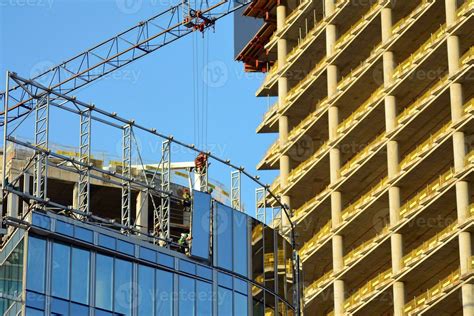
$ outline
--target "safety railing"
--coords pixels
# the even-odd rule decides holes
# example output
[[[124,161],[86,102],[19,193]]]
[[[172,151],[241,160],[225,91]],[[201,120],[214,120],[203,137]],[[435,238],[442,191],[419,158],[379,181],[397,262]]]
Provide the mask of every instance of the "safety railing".
[[[333,271],[331,270],[327,272],[321,277],[312,283],[312,284],[305,288],[304,292],[304,296],[307,297],[314,296],[317,292],[318,290],[323,288],[329,284],[333,279]]]
[[[413,17],[416,16],[422,11],[426,8],[426,6],[430,4],[435,2],[435,0],[423,0],[420,5],[415,8],[416,9],[411,12],[411,14],[406,17],[399,20],[392,28],[392,33],[394,34],[398,34],[406,24],[413,20]]]
[[[341,177],[342,176],[344,176],[350,172],[352,168],[356,165],[360,165],[362,161],[366,159],[369,155],[375,152],[377,148],[381,146],[385,143],[386,139],[386,133],[384,132],[376,137],[371,143],[364,147],[364,149],[359,152],[346,163],[340,170]]]
[[[304,262],[306,258],[310,252],[324,241],[331,235],[332,222],[330,219],[308,242],[307,241],[299,251],[301,259]]]
[[[470,12],[474,7],[474,0],[467,0],[461,8],[460,7],[457,13],[457,17],[460,18]]]

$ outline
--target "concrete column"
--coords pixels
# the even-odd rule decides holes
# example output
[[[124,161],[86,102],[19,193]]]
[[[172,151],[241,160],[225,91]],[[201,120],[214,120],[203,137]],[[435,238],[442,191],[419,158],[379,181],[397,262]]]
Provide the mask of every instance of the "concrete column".
[[[147,191],[140,191],[138,194],[136,202],[136,224],[139,231],[145,234],[147,234],[149,230],[148,220],[149,212],[149,196]]]
[[[456,183],[456,201],[458,221],[462,223],[470,216],[468,207],[469,205],[469,183],[466,181],[460,181]],[[472,244],[470,232],[464,232],[459,235],[460,270],[462,274],[468,273],[471,269]],[[464,104],[462,83],[451,83],[450,90],[451,112],[452,120],[454,123],[459,121],[463,116],[463,108]],[[450,35],[447,41],[449,73],[451,76],[457,73],[460,67],[460,52],[459,37],[454,35]],[[456,132],[453,136],[454,171],[460,171],[464,169],[464,160],[466,155],[465,136],[463,132]],[[467,284],[462,286],[462,295],[463,315],[474,315],[474,284]],[[446,21],[448,28],[456,23],[457,19],[456,10],[457,12],[457,0],[445,0],[446,14]]]
[[[402,263],[403,255],[403,239],[401,234],[392,234],[391,240],[392,272],[395,274],[399,273],[403,267]],[[387,144],[387,160],[388,178],[393,179],[398,175],[400,158],[399,155],[399,145],[397,141],[389,141]],[[389,187],[389,205],[390,225],[394,226],[398,224],[400,220],[400,207],[401,203],[400,188],[396,186]],[[391,133],[397,126],[397,107],[395,95],[387,95],[384,100],[385,108],[386,133]],[[395,316],[402,316],[404,313],[405,297],[405,287],[403,282],[395,282],[393,286],[393,303]],[[396,66],[395,57],[392,51],[386,51],[383,56],[383,62],[384,86],[389,87],[393,82],[393,73]],[[381,15],[382,41],[387,42],[391,39],[393,22],[392,19],[392,9],[390,6],[383,9]]]
[[[286,144],[288,140],[289,126],[289,121],[287,115],[281,115],[282,111],[286,104],[286,99],[288,92],[288,80],[286,76],[280,76],[278,80],[278,103],[280,116],[279,117],[279,142],[280,148],[283,148]],[[280,187],[286,187],[288,183],[288,178],[291,168],[290,158],[287,154],[280,157]],[[285,66],[288,52],[286,37],[280,37],[277,44],[278,56],[278,67],[280,70]],[[277,7],[277,31],[281,30],[285,25],[286,22],[287,8],[285,1],[281,1]],[[288,196],[282,196],[282,202],[291,208],[290,197]],[[282,224],[284,230],[289,227],[289,220],[283,215]]]
[[[74,183],[73,190],[73,198],[72,196],[73,205],[72,205],[74,209],[78,209],[79,207],[79,185],[78,183]]]
[[[332,239],[333,265],[333,270],[336,274],[344,269],[344,257],[343,236],[339,235],[335,235]],[[334,293],[334,316],[344,315],[345,285],[344,280],[336,278],[333,285]],[[331,193],[331,211],[332,227],[336,228],[342,223],[342,197],[341,192],[336,191]],[[332,148],[329,153],[330,157],[330,184],[336,184],[340,177],[341,155],[339,148]],[[337,65],[330,63],[327,67],[327,91],[329,100],[337,93],[337,87],[339,79],[339,73]],[[339,109],[334,106],[329,106],[328,113],[329,141],[335,140],[338,137],[337,130],[339,123]],[[337,40],[337,27],[333,23],[326,26],[326,53],[327,57],[333,56],[335,49],[335,44]],[[336,9],[335,4],[336,0],[325,0],[325,16],[328,17],[332,15]]]

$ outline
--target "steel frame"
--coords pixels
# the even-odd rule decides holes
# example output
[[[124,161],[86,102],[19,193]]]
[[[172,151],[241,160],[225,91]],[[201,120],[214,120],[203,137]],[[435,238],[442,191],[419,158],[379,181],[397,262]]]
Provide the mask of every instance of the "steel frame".
[[[35,132],[34,142],[35,146],[45,149],[49,148],[49,104],[50,106],[49,94],[41,96],[36,102],[35,111]],[[47,154],[41,153],[35,156],[33,184],[33,192],[36,197],[43,199],[47,199],[47,177],[48,173]]]
[[[91,110],[85,110],[80,113],[80,119],[79,160],[83,165],[79,167],[78,197],[78,209],[86,214],[90,214],[90,171],[89,164],[90,166],[91,146]]]
[[[160,209],[159,218],[154,217],[154,223],[155,233],[159,227],[160,236],[162,239],[167,240],[170,238],[170,224],[169,226],[170,218],[171,202],[170,195],[162,195],[161,200],[161,205]],[[162,143],[161,172],[161,188],[163,192],[171,192],[171,140],[166,140]]]
[[[238,171],[235,171],[231,172],[231,207],[240,211],[244,211],[243,210],[241,203],[241,173],[238,169]]]
[[[122,181],[121,213],[121,224],[126,227],[130,227],[131,200],[132,200],[131,180],[132,176],[131,172],[132,158],[132,127],[129,123],[123,127],[122,134],[122,169],[121,174],[125,177]]]
[[[202,0],[195,2],[195,8],[191,8],[189,1],[183,1],[138,24],[59,64],[33,78],[37,82],[44,82],[48,89],[66,95],[101,78],[114,71],[131,63],[136,60],[157,50],[197,30],[203,31],[214,25],[215,21],[249,4],[253,0]],[[10,115],[7,120],[11,122],[28,114],[30,110],[34,108],[34,99],[18,86],[9,86],[9,93],[0,93],[0,100],[6,98],[9,105],[8,111]],[[3,116],[7,112],[6,108],[0,115]]]
[[[266,199],[267,191],[265,187],[260,187],[256,189],[255,194],[256,215],[257,220],[262,221],[260,222],[266,223]]]

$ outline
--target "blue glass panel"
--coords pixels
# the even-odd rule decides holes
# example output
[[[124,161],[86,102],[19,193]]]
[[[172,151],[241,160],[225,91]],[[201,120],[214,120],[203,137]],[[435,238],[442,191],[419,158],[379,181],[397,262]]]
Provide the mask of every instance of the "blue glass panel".
[[[69,315],[69,302],[67,301],[55,298],[52,298],[51,303],[51,312],[55,314],[62,315]]]
[[[114,314],[110,312],[98,309],[95,309],[95,316],[113,316]]]
[[[93,232],[87,229],[80,227],[76,226],[75,229],[75,237],[80,240],[90,243],[94,242],[93,241]]]
[[[35,226],[45,229],[50,230],[51,224],[51,219],[48,217],[47,216],[36,213],[33,213],[32,218],[32,224]]]
[[[199,265],[197,265],[197,275],[203,278],[205,278],[209,280],[212,280],[212,270],[209,268]]]
[[[69,299],[69,289],[70,261],[70,247],[62,244],[57,243],[53,243],[52,258],[52,295],[60,298]]]
[[[201,316],[212,316],[212,285],[206,282],[197,281],[196,288],[196,315]]]
[[[28,242],[28,253],[27,276],[27,289],[42,293],[44,293],[45,289],[45,282],[46,260],[46,241],[35,237],[29,237]]]
[[[43,316],[45,315],[43,311],[36,310],[31,308],[26,308],[26,316]]]
[[[115,259],[115,271],[114,294],[114,311],[127,316],[131,315],[132,297],[132,263],[130,262],[118,259]]]
[[[191,278],[183,276],[179,276],[179,316],[191,316],[195,315],[194,301],[195,297],[195,280]]]
[[[241,279],[235,278],[234,279],[234,290],[246,295],[248,294],[248,286],[247,282]]]
[[[232,304],[233,300],[233,295],[232,291],[222,287],[218,287],[218,299],[217,303],[218,307],[218,316],[226,316],[233,315],[233,308]]]
[[[173,307],[173,293],[174,289],[173,284],[173,273],[162,270],[156,270],[156,316],[167,315],[172,315]]]
[[[89,300],[90,274],[90,255],[89,251],[84,250],[76,248],[72,248],[72,260],[71,283],[71,300],[80,303],[84,304],[88,304]]]
[[[158,252],[158,258],[157,263],[161,265],[169,267],[174,269],[174,257]]]
[[[32,292],[27,291],[26,294],[26,306],[38,309],[44,310],[45,306],[45,296],[43,295]]]
[[[233,264],[234,272],[242,275],[246,277],[248,276],[248,247],[248,217],[244,213],[238,212],[233,212],[233,242],[234,240],[233,249]]]
[[[218,284],[221,286],[228,287],[226,288],[232,289],[232,276],[224,273],[219,272],[218,275]]]
[[[102,308],[109,310],[112,310],[112,302],[113,270],[113,258],[98,254],[97,253],[96,260],[96,306]]]
[[[184,260],[180,260],[179,263],[179,270],[190,274],[196,274],[196,265],[188,261]]]
[[[193,191],[193,204],[192,221],[191,230],[192,234],[191,255],[197,257],[207,260],[209,260],[210,234],[210,219],[211,199],[211,195],[209,194],[197,191]]]
[[[70,306],[70,311],[72,316],[88,316],[89,314],[89,310],[88,306],[81,305],[79,304],[71,303]]]
[[[154,251],[150,249],[144,247],[140,247],[140,258],[154,263],[156,262],[156,251]]]
[[[135,252],[135,248],[133,244],[117,239],[117,250],[120,252],[127,254],[131,256],[134,256]]]
[[[247,316],[248,314],[248,297],[239,293],[234,293],[234,315],[243,316]]]
[[[56,220],[55,228],[56,232],[61,234],[69,236],[73,236],[74,226],[71,224],[58,220]]]
[[[226,206],[221,204],[217,204],[217,210],[215,213],[215,232],[217,247],[215,247],[216,251],[217,259],[217,265],[222,268],[232,270],[232,256],[233,252],[232,249],[233,245],[232,240],[232,223],[233,215],[232,217],[233,210]]]
[[[113,238],[109,236],[101,234],[99,234],[98,242],[100,246],[110,249],[115,250],[115,238]]]
[[[138,269],[138,316],[152,316],[156,314],[154,314],[155,290],[155,280],[154,269],[146,266],[140,265]]]

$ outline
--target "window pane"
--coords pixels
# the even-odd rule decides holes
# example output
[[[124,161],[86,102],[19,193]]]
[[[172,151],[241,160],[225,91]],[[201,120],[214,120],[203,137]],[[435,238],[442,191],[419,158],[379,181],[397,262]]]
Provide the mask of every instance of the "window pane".
[[[62,244],[53,243],[52,266],[52,295],[60,298],[69,299],[69,285],[70,263],[70,247]]]
[[[138,316],[154,316],[154,307],[155,299],[154,301],[155,282],[154,269],[149,267],[140,265],[138,272]]]
[[[244,316],[248,315],[248,297],[239,293],[234,293],[234,315],[239,316]]]
[[[257,282],[261,284],[263,283],[263,224],[254,219],[251,219],[252,221],[252,279]]]
[[[67,301],[54,298],[52,298],[51,303],[51,313],[54,315],[69,315],[69,302]]]
[[[173,307],[173,274],[169,272],[161,270],[156,270],[156,290],[157,288],[156,297],[156,316],[167,315],[172,315]]]
[[[96,306],[103,309],[112,310],[112,296],[113,274],[113,258],[98,254],[97,253],[96,262]]]
[[[234,212],[233,229],[233,239],[234,243],[233,248],[233,253],[234,263],[233,261],[234,272],[235,272],[244,276],[247,276],[248,260],[248,251],[247,244],[248,246],[247,234],[247,225],[248,219],[246,215],[240,212]]]
[[[29,308],[26,308],[26,316],[43,316],[45,315],[43,311],[41,311]]]
[[[264,269],[265,287],[273,290],[275,285],[275,246],[274,231],[269,227],[264,227]]]
[[[114,311],[124,315],[131,315],[132,297],[132,263],[130,262],[118,259],[115,259],[115,272],[114,295]]]
[[[201,316],[212,316],[212,285],[208,283],[200,281],[197,281],[196,292],[196,302],[197,306],[196,311],[196,315]]]
[[[179,316],[190,316],[195,315],[194,307],[195,289],[195,280],[184,276],[179,276]]]
[[[218,287],[218,316],[227,316],[232,315],[233,311],[232,300],[232,291],[221,287]]]
[[[202,258],[208,260],[209,258],[210,232],[210,220],[211,198],[210,194],[204,193],[197,191],[193,191],[193,202],[192,225],[192,234],[191,255]]]
[[[85,304],[88,304],[89,300],[90,273],[90,254],[88,251],[76,248],[72,248],[72,260],[71,283],[71,299],[74,301]]]
[[[232,270],[232,213],[232,209],[228,207],[221,204],[217,204],[217,209],[216,213],[215,224],[217,248],[217,265],[225,269]]]
[[[44,293],[45,288],[46,254],[46,240],[40,239],[33,237],[29,237],[28,242],[28,259],[27,270],[27,288],[30,290],[42,293]]]

